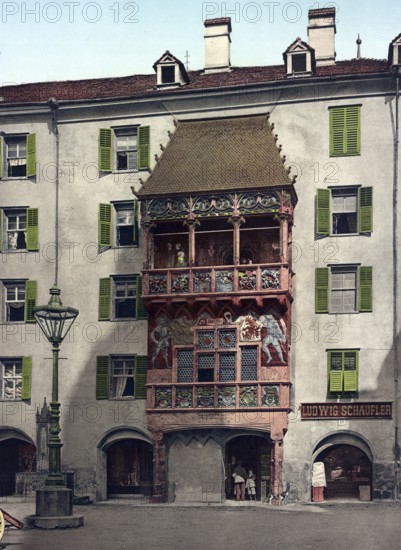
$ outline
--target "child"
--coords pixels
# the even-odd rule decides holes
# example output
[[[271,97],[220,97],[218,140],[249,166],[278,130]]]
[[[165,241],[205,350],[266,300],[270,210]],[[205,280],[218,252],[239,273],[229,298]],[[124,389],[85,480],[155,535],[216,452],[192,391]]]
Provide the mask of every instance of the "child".
[[[255,480],[255,476],[252,470],[253,469],[250,469],[247,478],[246,483],[246,487],[248,494],[250,500],[255,500],[256,502],[256,488],[255,490],[256,485]]]

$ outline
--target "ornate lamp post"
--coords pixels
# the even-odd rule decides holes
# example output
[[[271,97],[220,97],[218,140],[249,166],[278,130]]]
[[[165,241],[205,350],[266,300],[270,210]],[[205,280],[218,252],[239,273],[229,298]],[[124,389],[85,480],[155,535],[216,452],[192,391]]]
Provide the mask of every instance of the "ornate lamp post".
[[[59,347],[67,334],[79,313],[77,309],[63,306],[60,297],[60,289],[54,285],[50,290],[50,298],[48,305],[40,306],[34,308],[34,316],[39,326],[49,342],[52,344],[53,358],[52,391],[52,399],[50,405],[50,435],[48,444],[49,452],[49,474],[46,479],[45,486],[64,486],[64,481],[61,472],[61,468],[60,453],[62,444],[59,435],[60,431],[60,404],[58,400],[58,365]]]

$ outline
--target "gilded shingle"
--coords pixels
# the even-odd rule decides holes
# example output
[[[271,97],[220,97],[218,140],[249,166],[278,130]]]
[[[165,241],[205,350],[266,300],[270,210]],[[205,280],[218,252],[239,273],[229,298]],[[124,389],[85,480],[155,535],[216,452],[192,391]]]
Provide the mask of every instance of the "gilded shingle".
[[[171,194],[202,193],[202,192],[251,189],[276,186],[291,185],[291,180],[284,166],[266,115],[258,115],[213,119],[209,119],[179,122],[178,126],[157,165],[139,193],[140,197],[157,196]]]

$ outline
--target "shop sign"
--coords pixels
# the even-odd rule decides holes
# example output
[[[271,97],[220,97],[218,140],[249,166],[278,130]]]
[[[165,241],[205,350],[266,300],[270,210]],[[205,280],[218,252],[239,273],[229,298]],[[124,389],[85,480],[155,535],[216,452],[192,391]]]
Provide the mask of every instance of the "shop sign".
[[[309,403],[301,405],[301,420],[327,419],[364,419],[368,418],[375,419],[392,419],[392,402],[360,402],[356,403]]]

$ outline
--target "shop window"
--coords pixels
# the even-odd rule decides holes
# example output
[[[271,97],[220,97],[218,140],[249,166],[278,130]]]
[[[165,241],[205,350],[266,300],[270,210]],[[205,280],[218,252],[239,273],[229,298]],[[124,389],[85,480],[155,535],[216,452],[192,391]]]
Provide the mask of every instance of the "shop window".
[[[371,312],[373,308],[373,272],[372,267],[359,266],[337,266],[325,268],[316,268],[315,277],[315,313],[340,313]]]
[[[96,399],[127,399],[131,398],[142,399],[146,399],[147,361],[147,357],[136,355],[129,356],[123,355],[113,355],[109,356],[97,356],[96,379]]]
[[[327,352],[328,370],[328,385],[330,394],[345,394],[356,393],[358,390],[358,370],[359,350],[331,350]]]
[[[99,320],[122,320],[131,318],[142,319],[146,319],[147,315],[142,300],[142,277],[138,275],[132,275],[130,276],[114,276],[100,279],[99,290]]]
[[[36,281],[10,280],[2,282],[3,288],[4,305],[3,314],[3,320],[6,322],[35,322],[33,314],[33,309],[36,305],[37,285]]]
[[[373,189],[370,187],[340,187],[342,188],[324,189],[318,189],[316,204],[317,208],[316,215],[316,232],[319,237],[331,235],[331,236],[342,235],[367,234],[373,232]]]
[[[329,109],[330,117],[330,157],[343,156],[359,155],[361,151],[360,126],[360,106],[354,105],[345,107],[334,107]]]
[[[150,126],[130,126],[132,127],[109,128],[99,129],[99,170],[104,172],[119,171],[132,171],[149,169],[150,163]]]
[[[138,201],[130,201],[128,202],[121,202],[109,204],[100,204],[98,214],[98,243],[101,248],[114,246],[118,247],[129,246],[138,246],[139,240],[139,226]]]
[[[5,400],[11,400],[30,399],[32,362],[31,357],[13,357],[15,358],[2,357],[0,360],[0,399]]]

